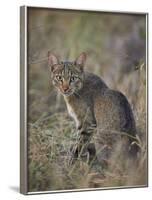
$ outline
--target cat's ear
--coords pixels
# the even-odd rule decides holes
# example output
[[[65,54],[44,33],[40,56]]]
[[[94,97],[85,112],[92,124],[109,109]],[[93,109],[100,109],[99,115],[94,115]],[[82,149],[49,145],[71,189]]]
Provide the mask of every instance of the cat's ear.
[[[56,64],[59,64],[58,58],[53,54],[49,51],[48,54],[48,66],[49,66],[51,71],[53,71],[55,67]]]
[[[83,51],[75,61],[76,65],[79,65],[83,71],[83,69],[84,65],[86,61],[86,53],[84,52]]]

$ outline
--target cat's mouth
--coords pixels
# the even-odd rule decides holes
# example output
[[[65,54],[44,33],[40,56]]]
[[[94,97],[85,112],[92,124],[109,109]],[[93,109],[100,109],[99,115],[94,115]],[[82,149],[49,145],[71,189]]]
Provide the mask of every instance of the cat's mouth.
[[[72,95],[74,91],[71,89],[67,90],[69,91],[62,91],[62,93],[64,96],[68,96]]]
[[[63,92],[64,97],[65,96],[69,96],[73,94],[73,92],[71,91],[67,92]]]

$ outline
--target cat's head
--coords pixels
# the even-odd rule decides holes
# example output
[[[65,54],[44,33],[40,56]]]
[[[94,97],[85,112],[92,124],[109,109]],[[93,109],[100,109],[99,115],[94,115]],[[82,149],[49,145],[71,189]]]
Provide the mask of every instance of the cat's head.
[[[51,74],[51,79],[53,84],[60,92],[62,94],[65,96],[69,96],[77,93],[83,86],[84,77],[84,73],[83,69],[86,59],[86,55],[84,52],[80,54],[80,55],[75,61],[71,62],[67,61],[63,62],[60,62],[57,57],[53,54],[49,52],[48,55],[48,63]]]

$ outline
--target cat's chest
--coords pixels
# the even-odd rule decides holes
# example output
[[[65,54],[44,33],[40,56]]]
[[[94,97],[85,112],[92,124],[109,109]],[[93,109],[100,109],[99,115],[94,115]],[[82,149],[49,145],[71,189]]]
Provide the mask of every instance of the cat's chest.
[[[72,105],[71,105],[67,102],[66,101],[67,108],[69,115],[73,118],[75,122],[77,127],[79,126],[79,123],[78,114],[75,108],[74,109]]]

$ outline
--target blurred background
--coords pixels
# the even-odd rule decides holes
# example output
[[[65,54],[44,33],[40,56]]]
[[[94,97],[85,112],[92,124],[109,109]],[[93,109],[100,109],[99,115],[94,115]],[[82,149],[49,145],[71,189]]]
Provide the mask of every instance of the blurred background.
[[[29,191],[77,188],[90,187],[90,180],[84,183],[81,179],[81,172],[76,172],[78,179],[67,178],[66,163],[64,157],[70,142],[74,139],[72,134],[75,130],[73,121],[68,117],[64,101],[61,95],[56,92],[51,83],[49,70],[47,64],[47,52],[50,51],[56,55],[62,61],[68,60],[73,61],[82,52],[87,52],[87,60],[85,69],[102,77],[103,79],[110,88],[120,91],[127,96],[133,110],[136,121],[138,133],[142,141],[141,145],[145,153],[146,146],[146,55],[146,15],[142,14],[127,14],[99,12],[60,10],[37,8],[28,8],[28,110],[29,150]],[[146,175],[145,166],[142,165],[139,173],[143,175],[141,179],[135,180],[129,179],[122,181],[122,176],[118,182],[111,180],[107,182],[99,181],[97,187],[109,185],[115,186],[129,184],[140,184],[146,181],[145,179]],[[60,165],[64,166],[61,169]]]

